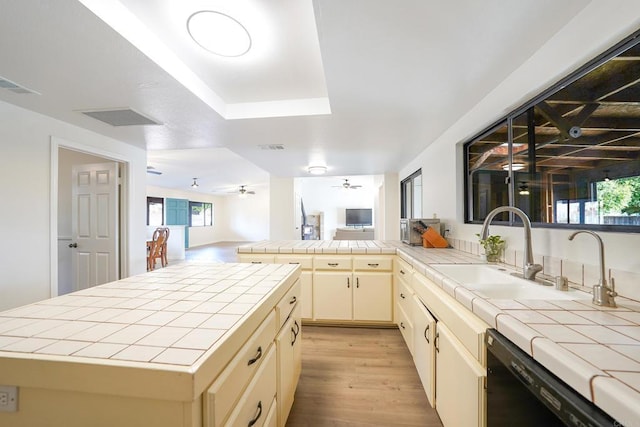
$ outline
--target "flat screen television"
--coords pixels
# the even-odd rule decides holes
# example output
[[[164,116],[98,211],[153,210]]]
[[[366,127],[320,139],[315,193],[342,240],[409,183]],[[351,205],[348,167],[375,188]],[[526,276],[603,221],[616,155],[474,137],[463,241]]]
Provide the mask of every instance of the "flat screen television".
[[[346,226],[372,226],[372,209],[368,209],[346,209],[346,217],[345,215],[346,222]]]

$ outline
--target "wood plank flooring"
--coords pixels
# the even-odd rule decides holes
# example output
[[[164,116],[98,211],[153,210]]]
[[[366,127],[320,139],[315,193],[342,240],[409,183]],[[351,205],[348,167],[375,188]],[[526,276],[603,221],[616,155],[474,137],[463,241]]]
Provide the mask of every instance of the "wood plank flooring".
[[[429,427],[442,426],[436,411],[432,409],[427,400],[411,356],[398,329],[384,329],[325,327],[304,325],[303,329],[302,372],[295,396],[294,404],[286,425],[290,427],[307,427],[337,426],[354,427],[377,426],[416,426]]]

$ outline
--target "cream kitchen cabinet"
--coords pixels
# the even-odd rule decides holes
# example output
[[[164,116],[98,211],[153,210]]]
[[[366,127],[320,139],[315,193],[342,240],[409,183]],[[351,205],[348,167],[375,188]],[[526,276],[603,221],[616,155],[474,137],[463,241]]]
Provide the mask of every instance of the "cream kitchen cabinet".
[[[285,323],[276,339],[278,372],[277,394],[278,402],[278,413],[279,425],[284,426],[289,414],[294,401],[294,396],[296,387],[301,371],[302,349],[302,334],[300,314],[301,312],[301,305],[297,303],[289,318]]]
[[[353,300],[352,284],[353,280],[351,271],[333,271],[329,272],[314,273],[313,284],[313,311],[315,320],[351,320]]]
[[[413,330],[413,291],[411,287],[403,281],[400,281],[396,287],[396,322],[411,354],[414,355]]]
[[[300,278],[301,288],[301,315],[302,319],[309,320],[313,318],[313,255],[280,255],[280,254],[275,257],[275,263],[298,264],[301,266],[302,270]]]
[[[444,426],[484,426],[486,422],[486,398],[484,385],[486,380],[486,371],[478,362],[461,344],[450,330],[440,321],[437,326],[436,343],[436,409]]]
[[[257,264],[274,263],[275,259],[275,254],[247,253],[241,253],[243,254],[238,254],[238,258],[240,262]]]
[[[435,407],[435,367],[436,359],[434,340],[436,332],[436,320],[427,309],[419,298],[414,294],[412,298],[413,308],[413,354],[414,362],[425,391],[428,400],[432,407]]]
[[[355,287],[353,289],[353,320],[360,321],[370,321],[393,322],[392,295],[392,273],[358,272],[354,274]]]

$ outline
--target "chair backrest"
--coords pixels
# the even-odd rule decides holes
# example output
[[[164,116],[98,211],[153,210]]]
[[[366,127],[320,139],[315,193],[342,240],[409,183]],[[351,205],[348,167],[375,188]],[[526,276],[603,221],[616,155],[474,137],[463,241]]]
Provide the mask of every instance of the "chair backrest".
[[[150,250],[150,257],[159,257],[161,253],[162,247],[166,241],[167,235],[166,228],[157,228],[153,233],[151,249]]]

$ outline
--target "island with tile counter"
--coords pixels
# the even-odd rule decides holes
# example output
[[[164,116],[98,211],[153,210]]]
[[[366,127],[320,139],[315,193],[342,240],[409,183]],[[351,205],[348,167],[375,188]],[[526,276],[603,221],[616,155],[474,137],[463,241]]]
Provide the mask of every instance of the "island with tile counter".
[[[589,289],[573,286],[574,290],[560,298],[491,298],[437,270],[438,265],[463,265],[484,263],[480,257],[455,249],[430,249],[405,245],[399,242],[377,241],[265,241],[237,248],[241,261],[257,263],[296,263],[302,266],[302,294],[308,296],[303,301],[303,322],[316,322],[397,324],[413,356],[431,404],[435,406],[445,426],[486,424],[486,356],[485,333],[488,328],[494,328],[578,393],[623,425],[634,425],[640,417],[640,302],[618,296],[618,308],[599,307],[591,303]],[[391,258],[393,262],[392,293],[389,302],[393,307],[393,321],[361,321],[352,316],[331,319],[317,315],[315,299],[326,282],[315,280],[329,268],[341,271],[340,282],[345,296],[350,296],[351,308],[355,307],[355,281],[358,271],[354,266],[361,260],[377,259]],[[436,316],[437,322],[430,328],[430,316]],[[425,366],[424,359],[434,358],[430,366]],[[373,261],[379,269],[384,264]],[[441,347],[436,353],[434,342]],[[448,378],[452,371],[456,378]]]
[[[246,425],[256,419],[255,425],[283,426],[291,406],[301,366],[299,284],[300,268],[295,265],[264,265],[185,262],[136,276],[0,313],[0,384],[17,392],[17,411],[0,412],[0,426],[14,427],[43,425],[52,426],[199,426]]]

